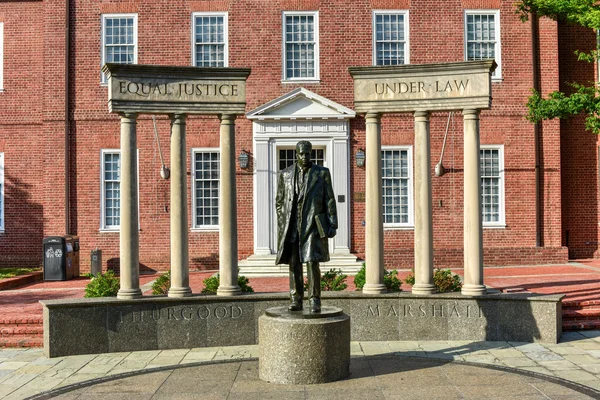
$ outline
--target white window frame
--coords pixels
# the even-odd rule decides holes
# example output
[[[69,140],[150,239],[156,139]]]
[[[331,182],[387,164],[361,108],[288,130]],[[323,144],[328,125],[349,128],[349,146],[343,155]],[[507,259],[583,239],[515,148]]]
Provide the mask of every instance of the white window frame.
[[[281,28],[282,35],[282,83],[314,83],[320,81],[320,54],[319,47],[320,49],[319,30],[319,11],[282,11],[282,30]],[[315,43],[314,54],[315,76],[313,77],[287,78],[287,71],[286,46],[286,17],[291,16],[302,16],[305,15],[314,16],[314,39]]]
[[[467,27],[467,15],[494,15],[496,23],[495,36],[495,60],[497,67],[492,76],[492,81],[497,82],[502,81],[502,73],[501,50],[502,49],[501,42],[501,35],[500,12],[498,9],[465,9],[463,17],[464,29],[464,57],[465,61],[468,61],[467,43],[468,34]]]
[[[216,16],[223,17],[224,31],[224,67],[228,67],[228,56],[229,48],[228,44],[229,40],[228,29],[228,12],[192,12],[191,27],[192,66],[196,66],[196,41],[195,32],[196,24],[195,19],[199,16]]]
[[[414,181],[413,158],[413,145],[402,145],[398,146],[382,146],[380,151],[387,151],[391,150],[400,151],[407,151],[408,157],[408,201],[408,223],[383,223],[383,228],[386,230],[410,230],[414,229]],[[382,204],[383,202],[383,190],[382,192]],[[383,164],[382,169],[383,171]]]
[[[191,165],[190,172],[191,178],[191,189],[192,219],[191,230],[196,232],[219,231],[219,225],[197,225],[196,210],[196,184],[195,173],[196,153],[219,153],[219,163],[221,162],[220,155],[220,147],[203,147],[201,148],[191,148]],[[220,207],[220,192],[221,183],[220,170],[219,173],[219,202],[218,207]],[[220,218],[220,211],[219,216]]]
[[[115,154],[119,154],[119,164],[122,160],[121,155],[121,149],[101,149],[100,162],[100,228],[100,232],[120,232],[120,225],[113,225],[107,226],[105,218],[106,217],[105,202],[105,172],[104,155],[110,153]],[[138,190],[138,216],[139,214],[139,149],[137,152]],[[138,228],[141,223],[138,218]],[[119,180],[120,185],[121,184],[122,180]]]
[[[5,215],[4,211],[5,207],[5,190],[4,167],[4,153],[0,151],[0,185],[1,183],[0,192],[0,233],[3,233],[5,230]]]
[[[499,166],[499,221],[495,222],[487,222],[483,221],[483,207],[482,210],[482,226],[485,228],[506,228],[505,215],[505,188],[504,165],[504,145],[495,145],[489,144],[487,145],[480,145],[480,150],[498,150]],[[481,182],[480,183],[480,191],[482,191]]]
[[[3,30],[4,22],[0,22],[0,92],[4,91],[3,77],[4,67],[3,69],[4,59],[4,33],[3,35],[4,29]]]
[[[410,47],[409,34],[410,30],[409,23],[409,10],[372,10],[372,60],[373,66],[377,66],[377,57],[376,42],[377,44],[376,35],[376,16],[383,14],[389,14],[404,15],[404,24],[405,46],[404,52],[405,56],[405,62],[401,65],[406,65],[410,63]]]
[[[133,65],[138,63],[138,13],[118,13],[116,14],[101,14],[101,30],[100,34],[101,38],[101,68],[104,66],[106,57],[106,40],[105,35],[106,19],[113,18],[133,18],[134,55],[134,60]],[[104,73],[100,72],[101,78],[101,85],[107,85],[108,82]]]

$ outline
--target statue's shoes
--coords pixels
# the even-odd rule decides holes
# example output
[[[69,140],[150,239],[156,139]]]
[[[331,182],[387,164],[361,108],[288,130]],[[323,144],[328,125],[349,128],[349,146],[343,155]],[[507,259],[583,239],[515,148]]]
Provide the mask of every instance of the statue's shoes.
[[[301,311],[303,308],[302,303],[300,302],[293,302],[288,306],[289,311]]]
[[[320,313],[321,311],[321,304],[320,299],[316,298],[311,298],[309,302],[310,302],[310,312],[313,313]]]

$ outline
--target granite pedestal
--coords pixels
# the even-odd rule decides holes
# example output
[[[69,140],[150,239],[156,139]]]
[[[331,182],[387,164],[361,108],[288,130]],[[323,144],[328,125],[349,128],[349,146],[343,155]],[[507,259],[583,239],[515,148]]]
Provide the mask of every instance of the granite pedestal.
[[[343,313],[342,309],[335,307],[323,307],[321,313],[312,314],[307,311],[289,312],[287,307],[273,307],[266,310],[265,314],[259,317],[259,376],[261,380],[273,383],[286,384],[314,384],[330,382],[342,379],[349,375],[350,357],[350,317]]]

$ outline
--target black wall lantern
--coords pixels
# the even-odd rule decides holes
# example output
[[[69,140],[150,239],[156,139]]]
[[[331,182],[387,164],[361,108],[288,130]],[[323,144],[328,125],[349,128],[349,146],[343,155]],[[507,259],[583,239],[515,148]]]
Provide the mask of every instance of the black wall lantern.
[[[239,156],[238,159],[240,168],[243,169],[247,169],[249,165],[249,155],[244,151],[242,151]]]
[[[357,167],[364,167],[366,158],[365,153],[362,149],[359,149],[356,153],[355,157],[356,159],[356,163]]]

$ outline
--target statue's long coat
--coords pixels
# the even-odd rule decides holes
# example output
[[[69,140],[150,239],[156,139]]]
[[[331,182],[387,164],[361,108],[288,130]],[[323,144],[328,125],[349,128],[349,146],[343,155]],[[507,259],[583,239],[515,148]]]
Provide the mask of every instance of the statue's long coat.
[[[299,200],[298,209],[299,240],[300,250],[300,259],[301,263],[310,262],[325,262],[329,260],[328,238],[321,238],[315,222],[315,215],[326,213],[330,225],[337,229],[338,224],[336,204],[329,170],[313,163],[307,175],[304,196]],[[291,243],[286,243],[294,202],[294,196],[296,162],[279,173],[276,202],[278,233],[278,251],[276,264],[289,264]]]

